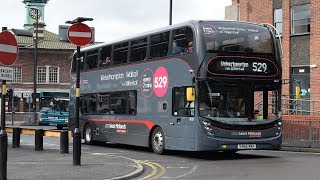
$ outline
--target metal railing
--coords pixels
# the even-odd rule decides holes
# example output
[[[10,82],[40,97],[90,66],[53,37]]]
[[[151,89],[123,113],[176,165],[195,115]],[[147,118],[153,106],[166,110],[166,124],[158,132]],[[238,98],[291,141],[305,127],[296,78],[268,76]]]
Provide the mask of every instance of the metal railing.
[[[320,100],[314,100],[302,99],[298,99],[282,98],[282,110],[283,114],[288,114],[313,115],[320,115],[320,108],[319,110],[320,104]]]
[[[286,120],[284,121],[283,122],[283,141],[282,145],[286,147],[291,147],[312,148],[320,148],[320,120]]]

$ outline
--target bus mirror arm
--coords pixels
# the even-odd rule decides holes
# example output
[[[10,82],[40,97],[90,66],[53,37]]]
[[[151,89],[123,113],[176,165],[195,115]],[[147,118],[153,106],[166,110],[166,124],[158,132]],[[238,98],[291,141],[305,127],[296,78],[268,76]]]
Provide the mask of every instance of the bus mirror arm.
[[[194,71],[195,70],[191,69],[188,71],[191,73],[192,77],[192,83],[195,84],[196,80],[195,73],[194,75]]]

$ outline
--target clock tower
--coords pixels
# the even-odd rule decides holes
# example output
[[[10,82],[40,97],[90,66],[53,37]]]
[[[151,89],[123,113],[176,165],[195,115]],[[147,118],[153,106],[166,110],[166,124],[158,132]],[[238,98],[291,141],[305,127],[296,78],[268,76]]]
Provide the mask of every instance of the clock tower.
[[[30,29],[34,27],[33,23],[35,23],[37,18],[37,10],[38,12],[38,20],[44,22],[44,8],[46,4],[49,0],[23,0],[22,2],[26,4],[26,18],[24,26],[25,29]]]

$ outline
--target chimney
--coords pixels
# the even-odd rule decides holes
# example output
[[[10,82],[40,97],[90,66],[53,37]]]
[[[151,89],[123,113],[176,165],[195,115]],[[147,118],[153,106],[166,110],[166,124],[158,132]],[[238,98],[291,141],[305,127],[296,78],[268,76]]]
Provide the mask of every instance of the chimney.
[[[34,29],[33,30],[33,37],[36,38],[36,33],[38,33],[38,41],[41,40],[45,39],[44,38],[44,31],[45,23],[41,20],[39,20],[38,24],[38,28],[36,27],[37,24],[35,23],[37,22],[33,23],[34,28],[33,26]],[[36,30],[38,29],[38,31]]]

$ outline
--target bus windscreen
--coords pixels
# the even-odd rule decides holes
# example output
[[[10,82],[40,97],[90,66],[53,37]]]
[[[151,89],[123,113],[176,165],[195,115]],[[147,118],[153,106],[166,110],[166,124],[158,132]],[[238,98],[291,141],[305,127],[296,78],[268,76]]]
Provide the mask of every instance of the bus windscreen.
[[[201,25],[205,42],[205,48],[207,53],[255,53],[272,54],[274,53],[271,35],[267,27],[254,25],[249,23],[225,22],[206,22]]]

